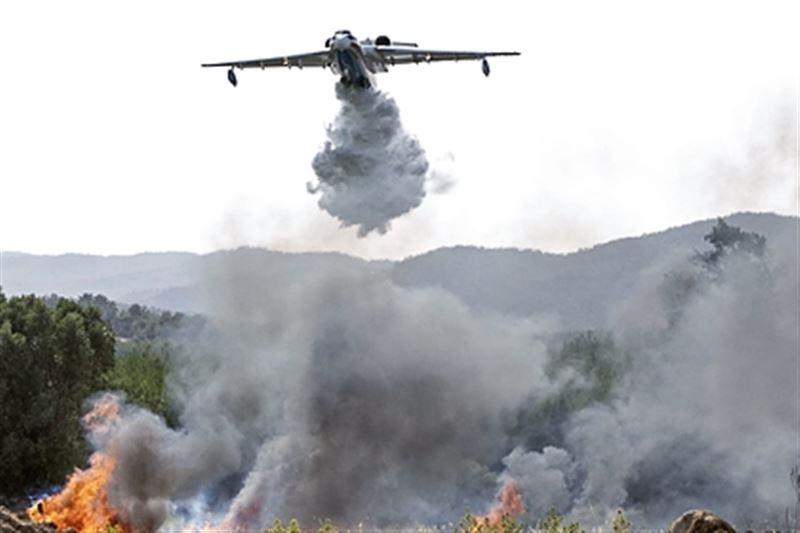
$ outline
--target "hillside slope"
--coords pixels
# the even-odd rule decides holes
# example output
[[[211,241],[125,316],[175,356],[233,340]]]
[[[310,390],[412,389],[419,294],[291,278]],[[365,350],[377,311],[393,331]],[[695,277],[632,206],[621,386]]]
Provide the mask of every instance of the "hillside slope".
[[[706,248],[703,238],[716,221],[710,219],[643,236],[621,239],[569,254],[553,254],[530,250],[463,247],[442,248],[397,262],[364,260],[337,253],[286,253],[250,248],[200,255],[188,253],[148,253],[129,256],[96,256],[82,255],[38,256],[19,253],[4,253],[3,274],[4,292],[11,295],[28,293],[76,296],[86,292],[100,293],[123,303],[138,303],[170,310],[205,313],[214,311],[207,290],[219,275],[234,275],[238,272],[257,272],[265,282],[284,285],[298,283],[332,272],[388,272],[396,284],[407,287],[438,287],[453,293],[474,308],[522,316],[542,315],[557,318],[564,329],[604,328],[610,309],[627,297],[644,272],[666,268],[672,263],[684,261],[696,251]],[[729,223],[767,236],[769,247],[797,246],[798,219],[772,214],[743,213],[725,217]]]

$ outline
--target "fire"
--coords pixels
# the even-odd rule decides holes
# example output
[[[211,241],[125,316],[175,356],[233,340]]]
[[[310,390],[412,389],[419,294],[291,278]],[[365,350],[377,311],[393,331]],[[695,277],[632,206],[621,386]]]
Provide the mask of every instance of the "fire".
[[[108,486],[115,464],[113,457],[100,453],[94,453],[90,459],[90,467],[86,470],[77,469],[69,479],[66,486],[60,493],[45,499],[28,509],[27,513],[31,520],[38,523],[54,523],[60,530],[71,528],[80,531],[105,531],[108,526],[113,526],[120,533],[129,531],[128,527],[121,523],[115,511],[108,502]]]
[[[113,528],[116,533],[132,533],[139,530],[130,524],[129,516],[114,507],[109,500],[109,493],[117,461],[114,452],[114,440],[118,435],[115,431],[119,426],[121,408],[119,399],[109,394],[96,401],[93,409],[83,419],[85,426],[90,430],[93,437],[101,442],[101,450],[94,453],[89,460],[90,466],[85,470],[77,469],[68,479],[62,491],[35,504],[26,511],[32,522],[54,524],[60,532],[69,529],[81,532],[106,532]],[[525,512],[523,500],[517,482],[508,479],[497,494],[497,500],[486,515],[473,517],[471,525],[463,528],[469,533],[519,533],[519,526],[509,520],[520,516]],[[248,500],[238,501],[229,509],[226,517],[221,521],[207,522],[201,526],[187,525],[182,529],[182,533],[199,533],[252,531],[261,514],[261,501],[255,496]],[[256,495],[261,492],[256,490],[251,494]]]
[[[108,488],[116,462],[111,455],[97,451],[90,458],[90,467],[85,470],[76,469],[61,492],[37,503],[26,511],[32,521],[39,523],[51,523],[57,526],[59,530],[70,528],[83,532],[106,531],[110,525],[119,533],[132,531],[120,519],[108,500]],[[84,424],[93,432],[107,432],[119,418],[119,402],[114,396],[106,395],[97,402],[91,412],[84,417]]]
[[[496,527],[501,525],[504,516],[508,516],[514,518],[523,514],[525,510],[522,496],[517,483],[513,480],[509,480],[504,485],[498,494],[497,501],[492,507],[487,515],[474,518],[473,533],[481,530],[486,526]]]
[[[83,424],[93,433],[107,433],[120,418],[120,408],[119,399],[110,393],[106,393],[96,401],[91,411],[85,415],[82,419]]]

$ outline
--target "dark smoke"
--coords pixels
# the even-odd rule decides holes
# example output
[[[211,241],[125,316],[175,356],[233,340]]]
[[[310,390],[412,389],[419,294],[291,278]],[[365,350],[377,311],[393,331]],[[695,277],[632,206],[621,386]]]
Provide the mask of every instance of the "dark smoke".
[[[343,226],[358,226],[357,235],[362,238],[374,230],[382,234],[388,232],[390,221],[418,207],[425,195],[425,180],[429,165],[424,151],[417,140],[403,129],[397,104],[392,98],[377,90],[363,90],[336,83],[336,95],[342,106],[334,122],[327,130],[328,139],[323,148],[314,158],[312,166],[319,180],[317,184],[307,184],[310,194],[320,193],[319,206],[340,221]]]

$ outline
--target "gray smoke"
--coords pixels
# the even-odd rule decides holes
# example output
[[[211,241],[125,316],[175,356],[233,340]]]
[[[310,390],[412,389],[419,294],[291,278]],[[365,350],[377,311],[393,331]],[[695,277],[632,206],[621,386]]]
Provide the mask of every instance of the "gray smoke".
[[[562,420],[563,436],[542,450],[515,449],[504,461],[508,475],[519,481],[532,520],[550,504],[586,524],[608,523],[616,507],[626,508],[638,527],[663,527],[683,511],[696,507],[710,508],[743,527],[784,527],[784,511],[793,507],[793,496],[788,484],[788,471],[797,460],[796,380],[798,349],[798,288],[796,244],[789,238],[772,247],[771,270],[747,256],[733,255],[724,261],[722,277],[712,283],[698,270],[693,290],[673,286],[674,277],[648,276],[641,288],[646,294],[634,295],[614,325],[617,348],[631,355],[632,367],[611,403],[590,405]],[[683,301],[679,316],[675,318],[668,302]]]
[[[163,420],[149,412],[135,407],[124,406],[119,421],[96,431],[92,436],[94,446],[113,456],[117,460],[109,492],[110,500],[126,522],[140,530],[153,531],[168,518],[172,510],[172,502],[195,496],[202,487],[220,479],[239,466],[241,461],[238,435],[225,419],[218,417],[201,420],[197,424],[189,423],[181,432],[168,428]],[[102,399],[109,402],[108,395]],[[111,398],[116,403],[121,401]]]
[[[229,526],[260,527],[277,518],[297,517],[309,525],[318,517],[330,517],[342,525],[431,523],[460,516],[466,505],[484,511],[499,486],[495,465],[508,449],[506,436],[522,399],[544,379],[541,372],[545,355],[540,326],[535,321],[477,314],[445,291],[400,289],[383,272],[331,273],[290,286],[267,286],[256,270],[231,268],[215,279],[215,300],[223,313],[217,331],[175,360],[174,387],[182,412],[182,431],[169,430],[154,416],[139,412],[125,416],[116,434],[125,444],[115,450],[119,466],[114,475],[114,502],[149,527],[161,525],[171,504],[177,508],[172,517],[189,517],[201,524],[206,519]],[[202,510],[192,510],[200,497],[207,503]]]
[[[181,411],[181,430],[172,430],[150,414],[135,411],[125,415],[110,441],[118,458],[112,501],[147,527],[158,527],[169,514],[175,526],[207,520],[233,527],[262,527],[276,518],[298,517],[305,525],[328,516],[344,527],[431,524],[457,520],[466,507],[484,513],[504,479],[516,479],[525,501],[526,521],[535,525],[552,506],[589,526],[606,524],[617,507],[623,507],[638,527],[662,527],[690,507],[710,508],[741,526],[782,525],[784,510],[794,503],[787,475],[795,460],[796,427],[795,412],[798,303],[797,263],[792,239],[771,241],[768,266],[738,253],[723,259],[720,274],[711,277],[684,259],[678,276],[663,277],[676,267],[649,273],[613,322],[613,348],[626,364],[609,397],[572,410],[552,400],[576,384],[586,385],[574,364],[551,372],[545,341],[551,334],[535,321],[477,311],[440,289],[403,289],[392,282],[385,268],[334,268],[279,285],[271,284],[256,265],[240,262],[222,266],[208,280],[218,315],[215,330],[175,357],[172,389]],[[522,414],[544,405],[547,418],[531,424]]]
[[[374,231],[383,234],[390,228],[390,221],[419,206],[425,195],[425,180],[429,165],[424,151],[417,140],[403,129],[397,104],[392,98],[377,90],[361,90],[336,83],[336,95],[342,106],[334,122],[327,130],[328,139],[322,149],[313,159],[312,166],[319,180],[317,184],[308,183],[308,191],[313,194],[320,193],[319,206],[341,222],[343,226],[358,226],[358,236],[363,237]]]
[[[264,349],[245,366],[250,374],[265,376],[252,392],[242,387],[238,377],[220,389],[228,395],[258,395],[256,400],[262,404],[279,403],[279,410],[261,421],[276,432],[258,441],[255,460],[229,515],[238,523],[247,510],[264,504],[259,523],[277,516],[296,516],[306,520],[327,516],[343,524],[371,523],[375,525],[425,523],[460,514],[470,501],[478,508],[491,500],[497,487],[490,465],[504,454],[507,429],[521,400],[540,379],[544,351],[536,323],[476,315],[453,297],[437,290],[414,291],[398,288],[384,275],[338,275],[308,281],[288,298],[273,298],[276,287],[259,287],[258,279],[236,277],[227,281],[255,292],[237,300],[236,322],[266,313],[268,319],[259,329],[264,332],[256,341]],[[270,388],[267,365],[280,366],[280,388]]]

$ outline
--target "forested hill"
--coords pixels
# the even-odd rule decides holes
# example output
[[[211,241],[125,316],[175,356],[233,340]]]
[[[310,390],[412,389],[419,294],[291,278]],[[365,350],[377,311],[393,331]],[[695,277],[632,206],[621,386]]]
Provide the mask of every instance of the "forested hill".
[[[455,294],[472,306],[491,309],[519,316],[548,315],[561,319],[561,324],[568,329],[605,328],[607,315],[619,301],[626,300],[647,271],[659,272],[707,247],[704,237],[717,220],[711,219],[643,236],[617,240],[573,253],[562,255],[523,250],[459,247],[436,250],[401,262],[394,267],[393,276],[396,282],[406,286],[439,286]],[[798,219],[779,215],[743,213],[724,218],[731,224],[767,237],[768,247],[787,246],[797,247]]]
[[[407,287],[434,286],[444,288],[474,307],[518,315],[551,315],[559,318],[566,329],[603,327],[608,313],[615,303],[627,297],[644,272],[666,266],[670,261],[684,259],[705,246],[703,239],[715,222],[711,219],[648,235],[618,240],[569,254],[560,255],[528,250],[463,247],[443,248],[397,262],[382,261],[372,262],[336,253],[308,253],[294,254],[247,248],[201,255],[186,253],[153,253],[110,257],[79,255],[39,256],[5,252],[3,266],[3,291],[8,295],[31,293],[76,296],[85,293],[101,293],[116,301],[141,304],[170,310],[205,313],[213,310],[206,297],[205,287],[215,272],[228,268],[258,271],[269,283],[292,284],[333,271],[389,271],[395,282]],[[779,246],[797,246],[798,219],[779,215],[743,213],[725,217],[729,223],[766,236],[769,249]]]

